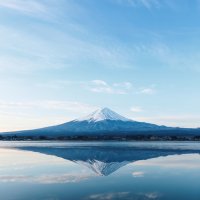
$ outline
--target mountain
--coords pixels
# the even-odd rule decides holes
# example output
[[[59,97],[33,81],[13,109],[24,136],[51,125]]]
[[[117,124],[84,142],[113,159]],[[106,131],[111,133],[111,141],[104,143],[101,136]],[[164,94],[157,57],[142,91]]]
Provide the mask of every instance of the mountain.
[[[11,135],[15,134],[18,136],[35,136],[58,137],[64,137],[91,136],[95,137],[104,136],[110,136],[114,137],[114,136],[137,135],[156,135],[163,134],[164,131],[168,135],[174,135],[181,134],[184,132],[188,133],[192,131],[192,129],[187,129],[175,128],[163,126],[159,126],[154,124],[142,122],[134,121],[130,119],[124,117],[113,111],[108,108],[103,108],[96,111],[87,116],[80,118],[74,120],[63,124],[32,130],[21,131],[10,133],[3,133],[7,135]]]

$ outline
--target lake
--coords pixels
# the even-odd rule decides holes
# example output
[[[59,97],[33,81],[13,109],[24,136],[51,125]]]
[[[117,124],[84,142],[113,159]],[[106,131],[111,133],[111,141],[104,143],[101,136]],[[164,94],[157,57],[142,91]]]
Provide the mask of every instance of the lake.
[[[159,199],[164,200],[200,200],[200,143],[194,142],[8,142],[2,141],[0,144],[0,196],[2,200],[155,200]]]

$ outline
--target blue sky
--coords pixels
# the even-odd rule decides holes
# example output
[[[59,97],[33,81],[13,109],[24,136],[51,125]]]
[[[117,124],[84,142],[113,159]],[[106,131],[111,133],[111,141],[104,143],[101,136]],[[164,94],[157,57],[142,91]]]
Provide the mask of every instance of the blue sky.
[[[100,107],[108,107],[132,119],[173,126],[192,127],[200,127],[200,110],[199,103],[200,95],[199,91],[200,81],[200,0],[194,0],[66,0],[0,0],[0,131],[5,131],[35,128],[64,122],[87,114]]]

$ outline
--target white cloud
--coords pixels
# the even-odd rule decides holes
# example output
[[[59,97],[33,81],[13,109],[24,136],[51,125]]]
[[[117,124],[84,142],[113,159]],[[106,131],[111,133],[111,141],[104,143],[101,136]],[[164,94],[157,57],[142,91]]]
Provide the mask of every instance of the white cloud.
[[[64,12],[66,12],[66,10],[69,14],[73,13],[71,11],[72,9],[76,9],[77,13],[80,11],[80,7],[75,4],[75,2],[70,1],[66,1],[60,0],[59,2],[55,0],[50,0],[52,1],[46,0],[9,0],[3,1],[5,0],[0,0],[0,8],[9,9],[18,12],[18,14],[21,14],[44,20],[47,20],[53,22],[59,22],[58,18],[63,16]]]
[[[175,52],[171,52],[170,48],[166,45],[160,44],[144,45],[130,44],[129,47],[123,44],[119,41],[113,41],[113,38],[106,37],[106,39],[99,35],[95,36],[80,24],[75,24],[70,17],[74,15],[68,11],[74,8],[77,14],[78,6],[68,5],[67,6],[63,6],[66,9],[69,16],[68,22],[69,26],[67,26],[65,32],[61,26],[56,29],[45,26],[34,25],[34,31],[28,26],[24,29],[9,28],[9,24],[5,27],[0,27],[0,40],[2,52],[12,51],[9,55],[1,54],[1,58],[0,69],[6,71],[10,69],[16,69],[16,71],[25,71],[41,69],[75,67],[84,67],[84,63],[102,67],[121,68],[136,68],[140,63],[140,52],[136,49],[142,49],[146,57],[150,56],[156,60],[154,61],[160,61],[166,65],[175,66],[182,66],[183,64],[198,69],[199,67],[197,60],[199,60],[199,55],[197,54],[189,56],[191,59],[187,59]],[[56,10],[62,10],[63,8],[59,4],[59,8],[52,11],[57,5],[56,1],[50,1],[54,3],[41,3],[41,1],[35,0],[29,0],[25,1],[19,0],[10,0],[6,1],[0,0],[0,6],[7,7],[11,9],[21,9],[27,12],[43,12],[52,13],[60,19],[61,17]],[[137,3],[144,5],[156,5],[156,0],[138,0]],[[38,37],[38,32],[41,35],[48,32],[47,38]],[[77,36],[81,31],[83,37],[91,38],[88,40],[83,40],[82,37]],[[49,40],[52,36],[55,40]],[[107,43],[111,44],[108,47]],[[34,59],[34,62],[29,61]],[[38,15],[34,13],[36,17]]]
[[[119,3],[121,3],[129,5],[134,7],[143,6],[148,9],[156,8],[160,8],[163,3],[165,3],[164,1],[154,0],[118,0]]]
[[[110,84],[102,80],[94,80],[89,82],[84,86],[84,87],[90,91],[97,93],[101,93],[114,94],[126,94],[131,91],[132,87],[132,84],[129,82],[114,83]]]
[[[181,71],[190,70],[199,72],[200,66],[199,68],[200,56],[200,52],[188,44],[187,47],[187,51],[183,52],[179,50],[177,50],[177,47],[173,46],[163,42],[157,42],[152,45],[146,46],[145,45],[143,50],[145,53],[145,55],[151,56],[155,61],[160,63],[161,66],[169,68],[174,70],[175,69]],[[172,34],[177,34],[181,35],[184,33],[174,33]],[[186,30],[183,30],[183,32],[186,32]]]
[[[120,95],[129,94],[134,94],[136,95],[141,94],[148,95],[152,95],[156,93],[155,85],[153,85],[153,84],[148,87],[134,87],[132,83],[128,81],[110,83],[104,80],[96,79],[95,80],[87,81],[75,81],[61,80],[57,80],[44,83],[40,84],[35,84],[39,87],[45,87],[49,88],[54,89],[64,88],[74,86],[79,88],[80,87],[81,87],[89,91],[96,93],[115,94],[122,94]],[[132,110],[134,112],[140,112],[143,110],[142,109],[138,107],[136,108],[133,107]]]
[[[128,90],[128,89],[132,89],[133,86],[132,83],[128,82],[124,82],[122,83],[114,83],[113,86],[116,87],[123,87]]]
[[[154,88],[144,88],[140,90],[139,93],[144,94],[151,95],[156,93],[154,92],[156,92]]]
[[[41,1],[33,0],[25,0],[27,1],[21,0],[0,0],[0,7],[3,7],[15,10],[24,12],[29,13],[35,13],[46,12],[46,8],[45,4],[42,4]]]
[[[142,6],[144,6],[149,9],[153,8],[151,7],[156,7],[156,8],[160,7],[160,1],[158,0],[139,0],[140,3],[144,5]]]
[[[93,80],[92,82],[97,85],[103,86],[101,85],[106,86],[108,85],[105,81],[101,80]]]
[[[115,1],[117,0],[111,0],[116,3],[117,1],[120,4],[122,4],[134,7],[135,8],[139,7],[143,7],[149,10],[156,9],[166,8],[166,7],[172,10],[178,10],[176,9],[180,7],[179,3],[178,5],[174,0],[119,0]]]
[[[131,110],[130,108],[131,112],[135,112],[138,113],[143,111],[143,109],[142,108],[137,106],[133,106],[132,108],[131,106]]]
[[[72,27],[68,26],[64,32],[61,28],[55,29],[50,27],[35,25],[33,32],[33,27],[27,26],[26,29],[20,29],[11,28],[8,26],[0,26],[0,40],[1,46],[0,50],[4,53],[1,54],[1,66],[0,64],[1,71],[15,70],[19,73],[24,71],[29,72],[45,69],[61,69],[71,67],[78,67],[76,68],[87,66],[91,64],[97,66],[115,68],[132,68],[134,64],[134,60],[133,56],[130,56],[131,50],[122,46],[120,43],[111,42],[112,38],[108,38],[107,42],[111,44],[108,46],[104,44],[100,36],[97,41],[92,34],[87,32],[81,35],[91,39],[87,40],[84,40],[75,34],[70,34],[78,31]],[[41,35],[47,32],[50,34],[45,38],[38,36],[38,32]],[[80,27],[80,29],[85,29],[80,25],[75,25]],[[54,40],[49,39],[53,36]]]

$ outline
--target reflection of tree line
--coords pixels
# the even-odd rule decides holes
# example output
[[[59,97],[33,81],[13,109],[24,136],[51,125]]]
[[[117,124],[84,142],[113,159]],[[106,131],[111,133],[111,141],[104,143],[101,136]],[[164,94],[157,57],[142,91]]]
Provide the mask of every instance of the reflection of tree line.
[[[187,136],[182,135],[176,136],[178,135],[172,135],[168,136],[164,135],[127,135],[119,136],[121,135],[115,136],[110,135],[112,136],[107,135],[97,136],[88,135],[84,136],[24,136],[14,135],[10,136],[6,135],[0,135],[0,140],[6,140],[10,141],[17,140],[61,140],[59,141],[68,140],[79,140],[86,141],[91,140],[89,141],[96,140],[110,140],[127,141],[131,140],[142,141],[200,141],[200,135],[185,135]]]

